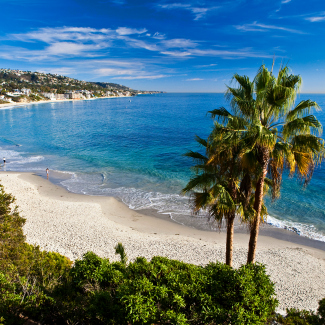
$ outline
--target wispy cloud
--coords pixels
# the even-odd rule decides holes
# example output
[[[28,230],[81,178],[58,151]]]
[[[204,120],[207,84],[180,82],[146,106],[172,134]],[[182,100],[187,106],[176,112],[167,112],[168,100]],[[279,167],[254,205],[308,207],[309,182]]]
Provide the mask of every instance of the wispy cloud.
[[[192,78],[190,79],[186,79],[186,81],[201,81],[205,79],[200,78]]]
[[[67,55],[79,55],[88,53],[88,55],[101,55],[100,50],[105,48],[128,47],[136,48],[159,52],[171,49],[183,49],[197,47],[198,43],[192,40],[179,38],[175,39],[166,39],[166,36],[157,32],[152,35],[148,33],[146,28],[139,29],[126,27],[120,27],[115,30],[111,29],[97,29],[85,27],[59,27],[57,28],[42,28],[38,30],[30,32],[18,34],[12,34],[6,37],[6,40],[37,43],[35,42],[41,42],[47,44],[43,50],[33,51],[28,52],[33,56],[39,56],[40,54],[44,57]]]
[[[190,50],[182,51],[166,51],[160,52],[163,54],[175,57],[183,58],[186,57],[204,57],[204,56],[228,58],[246,58],[253,57],[266,58],[270,58],[273,56],[268,54],[256,52],[248,49],[236,50],[230,51],[232,50],[224,50],[204,49],[188,49]]]
[[[144,28],[140,29],[130,28],[124,27],[120,27],[116,30],[117,34],[122,35],[127,35],[138,34],[142,34],[148,31]]]
[[[209,64],[207,65],[198,65],[195,67],[200,68],[210,68],[215,66],[218,64]]]
[[[145,66],[141,64],[135,66],[133,61],[131,65],[130,63],[127,68],[122,66],[115,68],[104,68],[96,69],[92,72],[99,76],[112,77],[112,79],[132,80],[141,79],[159,79],[172,76],[168,74],[162,74],[156,71],[152,71],[150,72],[146,71]],[[120,64],[118,61],[114,63]]]
[[[134,76],[118,77],[111,78],[114,79],[131,80],[146,79],[152,80],[155,79],[159,79],[169,77],[171,77],[171,75],[159,74],[161,75],[140,75]]]
[[[170,39],[168,40],[164,40],[160,43],[166,48],[193,48],[198,46],[198,43],[194,41],[187,39]]]
[[[97,29],[88,27],[58,27],[54,28],[43,28],[25,33],[7,35],[3,40],[12,45],[0,45],[0,58],[22,62],[26,61],[32,63],[55,64],[66,62],[66,68],[76,71],[82,67],[83,71],[91,71],[92,75],[104,76],[121,79],[155,79],[167,77],[176,73],[163,67],[167,57],[172,61],[186,60],[190,58],[207,57],[229,59],[256,58],[268,58],[273,56],[249,48],[243,49],[215,49],[217,47],[207,48],[205,42],[182,38],[168,38],[158,32],[152,33],[145,28],[134,28],[126,27]],[[211,68],[216,64],[209,64],[201,67]],[[155,63],[142,64],[141,62],[150,61]],[[136,57],[142,58],[136,61]]]
[[[324,21],[325,19],[325,12],[322,12],[318,14],[313,16],[307,17],[304,19],[309,21],[312,22],[317,22]]]
[[[36,69],[38,68],[32,69],[32,70],[45,73],[50,73],[55,74],[68,76],[69,75],[75,74],[77,71],[77,69],[70,67],[44,67],[41,69]]]
[[[204,17],[209,11],[214,10],[220,8],[216,6],[210,7],[201,7],[195,6],[191,4],[177,3],[172,3],[170,4],[159,4],[158,7],[163,9],[167,9],[171,10],[176,9],[180,9],[190,11],[194,16],[194,20],[198,20]]]
[[[268,25],[255,22],[254,23],[241,25],[237,25],[234,27],[238,30],[245,31],[245,32],[249,31],[260,32],[268,32],[274,30],[284,31],[287,32],[299,34],[305,34],[304,32],[294,29],[278,26],[272,25]]]

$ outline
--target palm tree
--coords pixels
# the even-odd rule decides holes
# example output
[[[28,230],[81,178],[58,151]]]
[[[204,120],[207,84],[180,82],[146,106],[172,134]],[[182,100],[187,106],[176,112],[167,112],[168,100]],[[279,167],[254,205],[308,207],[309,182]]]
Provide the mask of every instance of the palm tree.
[[[255,259],[257,241],[263,204],[265,180],[268,171],[272,178],[272,195],[275,199],[279,194],[282,175],[284,168],[288,167],[292,176],[296,173],[300,178],[304,179],[306,184],[310,181],[315,165],[321,162],[324,156],[324,141],[318,137],[322,129],[321,123],[312,115],[308,115],[313,108],[319,108],[316,102],[309,100],[303,100],[296,106],[292,108],[301,83],[301,76],[289,74],[288,66],[281,67],[276,78],[263,64],[252,82],[247,77],[235,74],[233,78],[238,84],[237,88],[228,87],[227,94],[234,112],[249,123],[243,128],[237,130],[241,135],[241,139],[246,147],[246,156],[250,155],[257,162],[259,167],[255,172],[257,176],[254,197],[254,206],[255,214],[251,222],[251,227],[247,263],[254,263]]]
[[[218,118],[218,120],[222,120],[225,124],[220,124],[216,122],[214,128],[207,141],[198,137],[196,139],[199,144],[204,148],[206,156],[200,153],[191,151],[184,155],[196,160],[197,164],[193,167],[195,174],[183,190],[183,193],[192,192],[193,211],[196,213],[203,209],[212,217],[220,223],[225,219],[227,229],[226,252],[226,264],[232,266],[234,228],[234,223],[236,215],[243,215],[249,201],[251,183],[248,175],[241,177],[244,171],[240,162],[242,152],[238,140],[238,132],[234,132],[246,121],[233,115],[223,108],[220,108],[210,112],[213,118]],[[244,181],[239,184],[241,178]]]

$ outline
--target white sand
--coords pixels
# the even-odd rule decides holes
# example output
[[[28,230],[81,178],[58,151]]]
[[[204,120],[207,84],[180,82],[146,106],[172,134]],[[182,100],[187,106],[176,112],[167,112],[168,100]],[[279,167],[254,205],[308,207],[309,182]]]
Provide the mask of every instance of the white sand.
[[[14,195],[21,214],[27,219],[24,229],[27,238],[27,242],[38,245],[45,250],[56,251],[74,260],[81,257],[86,252],[90,250],[103,257],[107,257],[111,260],[118,260],[113,247],[119,242],[123,243],[130,261],[139,256],[143,256],[149,259],[153,256],[158,255],[180,260],[191,263],[203,265],[216,260],[224,262],[225,248],[225,234],[201,231],[175,224],[164,220],[142,215],[128,208],[113,198],[84,196],[70,193],[42,178],[31,174],[24,174],[1,172],[0,177],[0,183],[5,186],[5,191]],[[292,307],[316,310],[320,299],[325,298],[325,251],[315,249],[268,237],[260,236],[258,244],[257,261],[267,265],[267,272],[275,283],[277,296],[280,303],[278,311],[283,311]],[[244,234],[236,234],[234,249],[234,266],[238,267],[246,262],[248,235]]]
[[[3,104],[0,104],[0,110],[3,109],[9,109],[17,107],[33,105],[37,104],[52,103],[69,102],[82,101],[86,101],[100,99],[104,99],[123,98],[128,98],[133,96],[111,96],[109,97],[99,97],[87,99],[70,99],[50,100],[45,100],[26,102],[11,102]]]

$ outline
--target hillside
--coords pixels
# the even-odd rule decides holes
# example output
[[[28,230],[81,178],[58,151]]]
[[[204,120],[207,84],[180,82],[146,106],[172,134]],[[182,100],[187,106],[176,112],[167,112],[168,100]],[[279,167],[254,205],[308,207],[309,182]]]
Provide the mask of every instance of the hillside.
[[[17,102],[28,102],[41,100],[88,99],[99,97],[115,97],[134,96],[140,94],[158,93],[155,91],[138,91],[125,86],[113,83],[103,82],[89,82],[68,77],[56,74],[6,69],[0,69],[0,103]]]

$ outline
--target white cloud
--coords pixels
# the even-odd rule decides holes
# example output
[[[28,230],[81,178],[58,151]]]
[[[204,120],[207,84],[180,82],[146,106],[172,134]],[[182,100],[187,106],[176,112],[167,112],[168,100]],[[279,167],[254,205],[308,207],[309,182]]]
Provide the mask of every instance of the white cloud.
[[[139,73],[139,71],[134,69],[126,69],[108,68],[102,68],[94,71],[96,74],[104,76],[108,76],[127,75],[133,75]]]
[[[146,75],[134,76],[120,77],[111,78],[114,79],[131,80],[144,79],[150,79],[150,80],[163,78],[170,77],[171,77],[171,75],[167,75],[162,74],[158,75]]]
[[[198,68],[204,68],[213,67],[217,65],[218,64],[210,64],[206,65],[201,65],[195,66]]]
[[[33,71],[37,71],[36,70],[40,72],[47,73],[62,75],[66,76],[71,75],[76,73],[78,71],[74,68],[70,67],[58,67],[60,68],[55,67],[45,68],[47,67],[40,69],[32,69]]]
[[[27,33],[21,34],[14,34],[10,35],[10,39],[15,40],[19,40],[25,42],[37,41],[41,41],[47,43],[51,43],[59,41],[75,41],[80,42],[89,41],[96,42],[100,41],[114,37],[115,32],[113,30],[107,29],[82,28],[78,27],[59,27],[57,28],[42,28],[38,30]]]
[[[195,16],[194,20],[198,20],[204,17],[204,15],[211,9],[207,8],[203,8],[193,7],[195,8],[191,8],[192,13],[196,15]]]
[[[165,40],[161,42],[166,48],[192,48],[197,46],[198,44],[198,43],[188,39],[171,39],[169,40]]]
[[[140,48],[145,49],[151,51],[160,51],[160,47],[158,47],[156,43],[154,43],[146,42],[146,41],[133,38],[130,38],[126,36],[121,37],[120,39],[124,40],[126,44],[134,48]]]
[[[161,54],[162,54],[175,57],[187,57],[192,55],[192,53],[188,51],[184,52],[178,51],[162,51]]]
[[[236,50],[232,51],[228,50],[224,50],[204,49],[205,50],[197,49],[190,49],[186,51],[166,51],[160,52],[163,54],[175,57],[179,57],[180,58],[193,56],[191,57],[204,56],[219,57],[228,58],[246,58],[251,57],[266,58],[270,58],[273,56],[263,53],[254,52],[249,49]]]
[[[205,79],[197,78],[192,78],[190,79],[185,80],[188,81],[201,81]]]
[[[239,25],[235,26],[236,29],[243,31],[252,31],[263,32],[267,32],[271,30],[277,30],[284,31],[292,33],[300,34],[304,34],[304,32],[297,30],[283,27],[279,26],[271,25],[260,24],[260,23],[255,22],[251,24]]]
[[[157,5],[160,7],[166,9],[184,8],[186,9],[191,7],[191,5],[189,4],[175,3],[171,3],[173,4]]]
[[[153,38],[158,39],[165,39],[165,35],[163,34],[161,34],[157,32],[155,32],[153,36]]]
[[[281,3],[281,4],[285,4],[291,2],[291,0],[282,0]]]
[[[315,22],[324,21],[325,19],[325,13],[323,13],[318,16],[308,17],[304,19],[307,20],[311,22]]]
[[[127,55],[125,50],[131,48],[140,49],[133,55],[141,55],[141,51],[148,51],[156,53],[149,59],[161,63],[161,57],[166,56],[172,59],[186,59],[194,57],[220,57],[224,59],[234,59],[254,57],[261,58],[267,58],[272,56],[261,52],[257,52],[251,49],[233,49],[235,50],[218,49],[214,46],[211,48],[204,48],[203,43],[194,40],[181,38],[169,39],[164,35],[162,35],[157,32],[153,34],[149,33],[145,27],[141,29],[125,27],[120,27],[116,29],[98,29],[86,27],[59,27],[55,28],[43,28],[23,34],[12,34],[8,36],[6,40],[23,42],[27,43],[32,42],[36,44],[32,49],[26,46],[26,48],[15,46],[0,46],[0,57],[9,60],[37,62],[48,62],[74,58],[74,62],[79,59],[88,58],[94,60],[97,56],[99,64],[107,63],[101,68],[106,68],[106,74],[117,76],[121,76],[121,71],[124,71],[125,77],[129,77],[132,71],[136,71],[138,77],[142,77],[149,78],[149,76],[131,68],[123,57],[127,56],[132,61],[133,54],[131,50]],[[118,55],[119,48],[122,50],[121,59],[109,59],[109,53],[116,53],[113,55]],[[270,26],[254,23],[252,26],[263,29],[270,28],[278,28],[280,27]],[[156,69],[154,74],[155,76],[162,75],[160,69]],[[142,59],[148,56],[148,54],[143,54]],[[94,68],[99,73],[98,66]],[[121,61],[119,65],[113,66]],[[212,67],[212,64],[205,67]]]
[[[148,31],[144,28],[141,29],[131,28],[124,27],[120,27],[115,31],[120,35],[127,35],[138,34],[142,34]]]
[[[214,10],[220,8],[218,7],[197,7],[190,4],[178,3],[172,3],[170,4],[158,5],[159,8],[172,10],[175,9],[181,9],[189,11],[193,14],[195,15],[194,20],[198,20],[204,17],[208,12],[209,11]]]
[[[72,55],[73,56],[77,56],[81,55],[86,52],[88,53],[94,51],[107,47],[107,43],[97,44],[81,44],[70,42],[59,42],[57,43],[51,44],[50,46],[46,48],[44,52],[45,52],[49,55],[62,56],[68,56]]]

